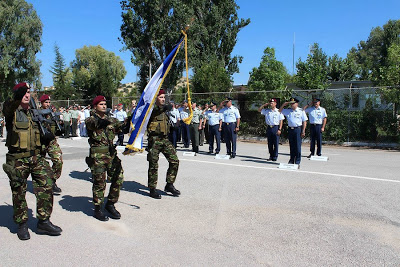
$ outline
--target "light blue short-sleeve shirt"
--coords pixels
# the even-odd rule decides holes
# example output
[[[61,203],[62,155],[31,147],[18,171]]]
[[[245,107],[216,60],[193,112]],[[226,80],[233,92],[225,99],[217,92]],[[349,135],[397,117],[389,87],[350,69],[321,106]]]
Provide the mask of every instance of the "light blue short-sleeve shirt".
[[[178,110],[180,114],[180,118],[181,120],[189,117],[189,109],[187,108],[182,108],[184,107],[178,109]]]
[[[284,118],[283,114],[280,113],[278,109],[275,108],[274,110],[270,109],[263,109],[261,110],[261,114],[265,116],[265,121],[267,125],[273,125],[271,126],[278,125],[279,125],[281,120],[284,120]]]
[[[122,111],[117,110],[113,115],[113,117],[117,119],[119,121],[124,121],[127,117],[127,115],[125,111],[121,110]]]
[[[240,119],[240,114],[238,109],[236,107],[232,106],[229,108],[226,107],[222,109],[221,108],[220,112],[223,116],[223,122],[226,123],[231,123],[236,122],[239,117]]]
[[[321,107],[315,108],[314,106],[306,109],[305,112],[309,114],[309,120],[311,124],[322,124],[324,119],[325,117],[326,119],[327,115],[325,108]]]
[[[207,111],[205,115],[208,121],[208,123],[211,127],[212,126],[219,124],[220,120],[222,120],[222,114],[216,111],[215,112],[211,111]]]
[[[283,108],[282,113],[286,118],[288,122],[288,126],[291,127],[297,127],[302,126],[302,124],[303,122],[308,120],[307,116],[303,109],[299,108],[295,109],[297,110],[289,109],[284,109]]]
[[[180,114],[178,110],[178,109],[173,108],[170,113],[171,117],[170,115],[170,118],[173,123],[177,123],[178,120],[180,120]]]

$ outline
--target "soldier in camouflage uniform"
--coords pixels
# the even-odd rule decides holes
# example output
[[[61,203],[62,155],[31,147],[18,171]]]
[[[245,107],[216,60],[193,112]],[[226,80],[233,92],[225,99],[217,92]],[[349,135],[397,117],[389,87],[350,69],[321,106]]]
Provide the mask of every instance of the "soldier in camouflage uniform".
[[[113,219],[120,219],[121,215],[116,209],[114,205],[118,200],[123,181],[123,171],[121,161],[117,156],[113,143],[116,134],[122,130],[124,124],[116,119],[106,115],[107,108],[105,96],[97,96],[93,101],[94,112],[92,111],[90,117],[85,120],[87,131],[89,137],[88,141],[90,145],[90,155],[87,159],[87,163],[91,169],[93,184],[93,201],[95,208],[94,217],[99,220],[104,221],[108,221],[108,216],[103,212],[102,207],[104,200],[104,194],[106,187],[106,173],[111,181],[111,185],[105,208]]]
[[[55,137],[47,146],[43,144],[42,147],[42,154],[44,158],[47,152],[52,162],[52,169],[54,174],[53,177],[53,194],[57,194],[61,193],[61,189],[57,186],[56,181],[60,178],[62,170],[63,163],[62,156],[62,151]],[[41,109],[51,109],[51,104],[50,97],[45,94],[40,97],[39,101],[41,102]],[[56,122],[52,120],[50,115],[46,115],[46,119],[49,121],[46,123],[46,127],[56,136],[57,127]]]
[[[50,134],[43,135],[39,130],[38,123],[33,122],[29,104],[30,98],[30,91],[28,83],[20,83],[13,88],[14,96],[12,100],[7,100],[4,105],[4,113],[6,120],[7,134],[6,145],[8,149],[6,156],[6,162],[2,167],[9,177],[11,186],[14,212],[14,221],[19,225],[17,234],[19,239],[24,240],[30,239],[30,236],[27,225],[28,215],[28,209],[25,197],[27,189],[27,179],[30,173],[33,181],[33,187],[37,202],[37,216],[38,220],[37,229],[37,234],[60,235],[62,231],[61,228],[52,224],[49,219],[52,212],[53,204],[53,199],[52,188],[53,182],[52,178],[53,174],[47,161],[41,155],[41,141],[49,143],[54,136]]]
[[[157,199],[161,199],[161,195],[157,193],[156,189],[158,177],[158,167],[159,153],[161,152],[165,156],[169,163],[169,167],[167,171],[167,175],[166,179],[167,183],[164,190],[171,193],[175,196],[180,196],[180,191],[176,189],[173,184],[174,183],[178,172],[179,162],[175,148],[168,138],[168,134],[170,127],[168,124],[168,116],[165,111],[168,111],[168,106],[165,105],[165,91],[161,89],[158,96],[147,127],[148,135],[148,151],[147,160],[149,161],[148,176],[148,186],[150,190],[150,197]],[[173,108],[169,106],[171,110]]]

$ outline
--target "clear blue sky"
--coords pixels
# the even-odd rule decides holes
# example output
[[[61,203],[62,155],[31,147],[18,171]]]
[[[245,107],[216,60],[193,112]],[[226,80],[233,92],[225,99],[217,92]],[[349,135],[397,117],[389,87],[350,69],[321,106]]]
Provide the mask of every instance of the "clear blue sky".
[[[311,44],[318,42],[326,54],[330,56],[336,53],[345,58],[350,48],[357,45],[361,40],[366,40],[372,28],[383,25],[390,19],[400,19],[400,0],[388,0],[382,1],[370,0],[280,1],[252,0],[237,0],[239,17],[251,19],[251,23],[238,34],[238,41],[232,55],[240,55],[244,57],[243,61],[240,65],[240,73],[234,75],[234,84],[246,84],[251,70],[259,65],[264,50],[267,46],[275,48],[277,59],[283,62],[290,73],[292,73],[293,38],[295,33],[295,62],[300,58],[306,59]],[[75,50],[81,48],[85,45],[100,45],[105,49],[113,52],[124,60],[127,74],[122,83],[136,81],[136,68],[130,61],[130,52],[121,52],[123,45],[118,39],[120,35],[121,15],[120,0],[78,0],[61,1],[39,0],[26,0],[32,3],[43,23],[42,49],[38,57],[42,62],[41,72],[43,86],[49,86],[53,84],[50,69],[55,60],[54,47],[55,42],[60,47],[60,51],[68,64],[75,58]]]

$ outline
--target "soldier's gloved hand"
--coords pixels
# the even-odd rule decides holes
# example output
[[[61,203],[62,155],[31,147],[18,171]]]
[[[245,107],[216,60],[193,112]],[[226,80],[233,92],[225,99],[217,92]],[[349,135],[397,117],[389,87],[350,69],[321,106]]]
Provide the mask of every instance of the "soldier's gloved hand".
[[[47,132],[42,136],[41,140],[42,138],[42,143],[47,146],[47,144],[48,146],[50,142],[55,139],[55,138],[54,134],[50,132]]]
[[[171,111],[172,109],[172,105],[170,104],[168,104],[164,106],[164,111]]]
[[[14,100],[22,100],[22,99],[26,93],[28,89],[28,88],[24,86],[22,87],[21,87],[14,91]]]
[[[100,119],[99,118],[98,123],[100,129],[104,129],[110,124],[112,123],[108,120],[104,119]]]

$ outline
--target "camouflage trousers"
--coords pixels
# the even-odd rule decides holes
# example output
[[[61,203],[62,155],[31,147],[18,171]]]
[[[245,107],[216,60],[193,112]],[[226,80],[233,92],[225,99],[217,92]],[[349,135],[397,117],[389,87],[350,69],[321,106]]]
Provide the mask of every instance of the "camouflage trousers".
[[[118,201],[124,177],[123,176],[123,171],[121,161],[115,153],[112,157],[109,153],[94,153],[90,155],[94,159],[94,163],[91,168],[93,184],[92,190],[93,194],[93,201],[94,205],[102,205],[104,201],[104,195],[106,187],[106,179],[110,180],[111,184],[109,193],[108,197],[108,201],[115,203]]]
[[[163,137],[157,136],[148,136],[148,151],[147,160],[149,161],[148,176],[148,187],[152,189],[156,188],[157,184],[158,176],[158,166],[159,154],[160,152],[165,156],[169,163],[169,167],[167,171],[166,180],[167,183],[174,183],[176,179],[177,174],[179,165],[179,160],[177,156],[176,151],[172,143],[169,141],[167,136]]]
[[[42,146],[42,154],[44,157],[46,153],[48,154],[52,162],[52,169],[54,174],[53,178],[55,182],[61,175],[63,163],[62,156],[62,152],[60,147],[56,139],[55,139],[50,142],[48,146]]]
[[[27,180],[31,173],[33,184],[33,190],[36,197],[37,219],[41,220],[45,220],[49,218],[52,212],[53,206],[53,199],[52,188],[53,182],[52,177],[53,177],[51,169],[47,161],[40,155],[16,159],[10,154],[6,154],[6,165],[13,169],[7,169],[6,172],[10,180],[10,185],[12,193],[12,197],[14,213],[14,221],[18,224],[26,222],[28,219],[28,208],[26,200]],[[6,170],[7,167],[2,166]]]

